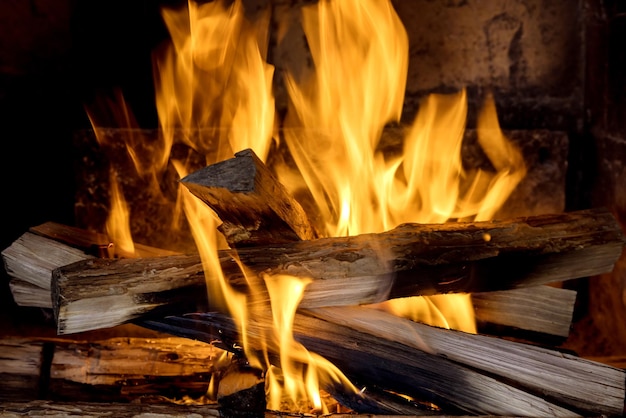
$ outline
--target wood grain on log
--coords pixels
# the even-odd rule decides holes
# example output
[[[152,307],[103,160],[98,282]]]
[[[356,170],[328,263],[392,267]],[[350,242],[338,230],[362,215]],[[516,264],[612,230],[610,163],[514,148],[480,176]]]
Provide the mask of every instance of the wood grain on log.
[[[300,308],[376,303],[389,298],[462,292],[470,293],[520,288],[593,275],[611,271],[624,246],[624,236],[614,217],[603,208],[553,215],[541,215],[502,221],[429,225],[405,224],[384,233],[314,240],[220,251],[218,255],[223,272],[231,285],[242,291],[247,291],[248,282],[235,259],[239,258],[249,271],[257,275],[285,274],[313,279],[306,289]],[[181,255],[153,258],[109,260],[103,259],[86,260],[56,269],[53,274],[53,301],[58,333],[64,334],[112,326],[153,313],[201,311],[206,305],[205,279],[199,255]],[[256,296],[262,302],[268,300],[267,296]]]
[[[108,258],[113,256],[113,244],[106,234],[99,233],[54,222],[48,222],[32,227],[28,231],[40,235],[82,250],[85,252],[101,258]]]
[[[25,400],[43,397],[54,400],[128,402],[153,397],[155,402],[160,398],[180,401],[185,397],[199,400],[206,395],[212,373],[220,367],[218,360],[224,351],[207,343],[176,337],[150,338],[133,338],[123,337],[87,341],[45,337],[2,337],[0,341],[0,375],[4,381],[0,388],[0,400]]]
[[[500,291],[475,293],[471,294],[476,320],[488,326],[502,326],[545,335],[567,338],[569,334],[574,312],[577,291],[544,285]]]
[[[621,414],[624,400],[624,370],[593,362],[557,351],[495,338],[430,327],[365,307],[319,308],[296,315],[294,323],[294,337],[308,349],[330,360],[352,380],[366,386],[374,386],[411,396],[415,399],[433,403],[442,409],[443,413],[458,410],[480,415],[575,416],[579,414]],[[201,340],[220,338],[230,347],[239,338],[233,325],[221,314],[190,314],[183,317],[170,317],[145,322],[146,326]],[[247,325],[249,340],[254,347],[272,321],[267,317],[256,315]],[[270,341],[270,350],[276,352],[279,348]]]
[[[54,269],[82,260],[94,258],[94,256],[86,253],[83,249],[76,248],[59,241],[30,232],[26,232],[2,252],[5,269],[10,276],[21,280],[43,289],[51,290],[51,274]]]
[[[0,417],[28,417],[69,418],[73,417],[80,418],[107,418],[111,417],[126,418],[151,417],[167,418],[196,417],[221,417],[220,411],[217,405],[186,405],[168,404],[156,405],[144,404],[93,402],[59,402],[37,400],[28,402],[21,401],[7,402],[0,404]],[[271,417],[276,415],[265,415]]]
[[[300,240],[309,240],[317,238],[317,234],[310,223],[306,213],[300,205],[262,162],[250,148],[236,153],[234,158],[210,165],[186,176],[181,181],[193,194],[212,208],[223,222],[217,229],[223,233],[230,247],[238,247],[254,245],[277,244]]]
[[[13,277],[9,282],[9,286],[13,299],[18,306],[29,307],[36,307],[50,309],[53,307],[51,293],[50,289],[44,289],[22,280]]]
[[[115,247],[105,234],[97,233],[53,222],[47,222],[40,225],[32,227],[2,252],[4,267],[11,279],[9,285],[14,301],[20,306],[52,308],[51,289],[52,273],[54,269],[82,260],[91,259],[95,257],[156,257],[176,254],[175,252],[159,249],[136,243],[132,254],[123,252],[119,247]]]

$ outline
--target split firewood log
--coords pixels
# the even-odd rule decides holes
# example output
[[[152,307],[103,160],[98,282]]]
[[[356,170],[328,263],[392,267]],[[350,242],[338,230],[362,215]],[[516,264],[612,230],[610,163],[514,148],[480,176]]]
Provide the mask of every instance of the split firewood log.
[[[304,311],[296,315],[293,326],[294,338],[308,349],[328,359],[353,381],[410,396],[417,400],[434,403],[444,413],[463,411],[480,415],[569,416],[605,414],[618,416],[623,411],[626,371],[559,351],[497,338],[432,327],[366,307],[327,307]],[[221,341],[225,347],[233,347],[240,338],[232,322],[225,315],[205,313],[176,316],[144,321],[144,326],[173,334],[201,340]],[[262,314],[252,317],[246,327],[248,342],[257,347],[271,325],[271,318]],[[270,340],[268,345],[271,352],[278,353],[278,345]]]
[[[619,225],[611,213],[604,209],[590,209],[570,213],[543,215],[500,221],[427,225],[423,224],[405,224],[384,233],[332,238],[218,251],[221,268],[230,285],[241,292],[248,292],[250,277],[260,281],[266,275],[284,274],[313,279],[305,291],[300,307],[341,306],[375,303],[391,298],[464,292],[473,293],[521,288],[600,274],[611,271],[624,246],[624,236]],[[175,255],[155,258],[86,260],[58,268],[53,273],[53,300],[58,333],[64,334],[112,326],[151,314],[161,315],[173,312],[193,312],[206,308],[205,275],[199,255]],[[256,294],[256,300],[264,304],[269,296]],[[241,261],[250,275],[247,280],[237,260]]]
[[[535,286],[537,287],[514,289],[505,291],[476,293],[472,294],[472,301],[480,326],[484,328],[505,326],[512,334],[519,330],[542,334],[536,337],[543,339],[547,336],[565,337],[569,334],[576,292],[568,289],[562,289],[549,286]],[[94,257],[61,241],[27,231],[2,253],[7,272],[11,277],[9,285],[14,301],[20,306],[53,309],[50,286],[52,273],[55,268],[71,264],[78,260]],[[57,254],[48,258],[32,254]],[[527,339],[534,335],[526,335]]]
[[[191,192],[214,210],[222,222],[218,229],[225,237],[230,247],[238,247],[254,245],[277,244],[301,240],[309,240],[317,238],[318,234],[310,222],[304,210],[250,148],[236,153],[234,158],[210,165],[186,176],[181,181]]]
[[[219,359],[226,352],[208,343],[177,337],[161,337],[157,338],[121,337],[93,340],[88,341],[46,337],[2,337],[0,341],[0,367],[4,384],[0,385],[0,400],[20,401],[44,397],[51,400],[71,399],[85,402],[89,401],[128,402],[151,398],[156,402],[161,402],[168,397],[170,402],[194,399],[198,402],[211,402],[204,400],[212,374],[221,367]]]

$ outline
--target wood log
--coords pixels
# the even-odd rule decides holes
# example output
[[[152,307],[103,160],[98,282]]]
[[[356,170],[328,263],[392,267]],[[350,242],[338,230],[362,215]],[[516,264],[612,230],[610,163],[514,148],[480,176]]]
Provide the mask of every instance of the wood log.
[[[22,400],[37,399],[40,394],[40,381],[43,356],[43,341],[33,341],[26,338],[16,338],[5,338],[0,341],[0,346],[2,354],[0,357],[0,378],[3,382],[0,386],[0,400]]]
[[[501,332],[503,327],[508,327],[507,334],[530,340],[532,336],[528,336],[525,332],[544,334],[544,335],[564,338],[568,337],[572,323],[577,291],[544,285],[501,291],[472,293],[471,297],[479,330],[483,333],[492,333],[488,331],[495,327]],[[523,331],[519,333],[514,330]]]
[[[89,254],[102,258],[110,258],[114,256],[114,245],[106,234],[99,233],[54,222],[45,222],[45,223],[29,228],[29,232],[66,244],[75,248],[80,249]]]
[[[51,290],[52,272],[55,268],[67,265],[78,261],[100,257],[108,258],[117,257],[156,257],[176,254],[175,252],[156,248],[136,243],[133,254],[123,251],[114,245],[105,234],[96,233],[82,229],[53,222],[48,222],[32,227],[1,253],[5,269],[11,279],[9,285],[14,301],[20,306],[52,308]]]
[[[277,244],[301,240],[311,240],[319,236],[309,221],[305,211],[250,148],[236,153],[234,158],[213,164],[188,175],[180,181],[196,196],[212,208],[223,222],[218,229],[225,237],[230,247],[238,247],[256,245]]]
[[[224,351],[211,344],[176,337],[142,338],[118,337],[86,341],[62,338],[28,337],[0,337],[0,375],[4,384],[0,386],[0,401],[23,401],[43,398],[57,401],[70,399],[76,402],[132,402],[171,403],[219,404],[224,415],[230,410],[241,411],[249,404],[248,409],[256,415],[265,411],[265,387],[262,370],[242,369],[242,357],[225,358]],[[360,408],[366,407],[368,412],[413,414],[425,410],[407,402],[369,395],[360,398]],[[334,411],[351,412],[355,411],[341,406],[324,391],[321,395],[326,401],[327,407]]]
[[[53,305],[52,302],[51,291],[48,289],[44,289],[22,280],[14,278],[9,281],[9,286],[13,299],[18,306],[29,307],[36,307],[48,309],[52,309]]]
[[[529,340],[539,339],[544,340],[549,336],[566,337],[570,329],[575,299],[575,291],[547,286],[540,286],[496,292],[474,293],[472,299],[481,332],[488,332],[492,329]],[[74,255],[79,253],[79,259],[83,256],[72,247],[64,246],[69,241],[79,240],[81,248],[105,248],[84,237],[90,237],[87,231],[49,222],[29,229],[38,233],[26,232],[16,243],[6,250],[5,262],[13,276],[9,285],[14,301],[20,306],[53,309],[50,287],[52,276],[52,268],[39,257],[33,257],[32,254],[53,254],[58,253],[58,248],[64,249],[59,254],[70,254],[67,259],[62,256],[56,257],[58,266],[70,264],[75,261]],[[156,249],[144,250],[145,246],[138,246],[139,250],[148,254],[166,254],[167,252]],[[73,232],[67,237],[61,235],[65,230]],[[106,248],[112,250],[113,244],[109,243]],[[39,287],[31,282],[42,284],[46,287]],[[31,248],[27,253],[21,248]],[[39,274],[23,274],[27,271]],[[85,254],[85,258],[91,258],[90,254]],[[541,334],[535,335],[526,332]],[[22,280],[20,277],[31,281]]]
[[[79,261],[96,257],[89,254],[82,249],[76,248],[62,242],[27,231],[2,252],[5,269],[10,276],[46,290],[50,291],[51,285],[52,271],[58,267],[64,266]]]
[[[185,398],[196,399],[199,403],[206,396],[212,374],[221,367],[218,361],[224,351],[210,344],[178,337],[150,338],[122,337],[87,341],[45,337],[2,337],[0,341],[0,373],[3,383],[0,387],[0,399],[13,401],[43,398],[54,400],[127,402],[151,399],[155,404],[167,399],[172,402],[181,401]],[[222,365],[229,364],[222,360]]]
[[[167,418],[196,417],[222,417],[218,405],[180,405],[171,403],[158,405],[154,404],[111,403],[94,401],[90,402],[72,402],[66,401],[58,402],[45,400],[34,400],[29,402],[21,401],[3,402],[0,406],[0,417],[31,417],[36,416],[52,418],[66,418],[70,417],[83,418],[107,418],[112,416],[122,418],[152,417]],[[271,413],[267,418],[277,416]]]
[[[240,244],[275,244],[313,238],[311,233],[314,229],[301,206],[284,188],[252,150],[248,149],[235,154],[235,158],[214,164],[185,177],[182,182],[221,218],[226,220],[221,229],[232,248]],[[472,296],[478,320],[489,326],[508,327],[507,332],[517,334],[516,330],[522,330],[567,338],[571,324],[576,292],[545,286],[529,289],[515,289],[507,291],[476,293]],[[529,314],[537,315],[541,321],[529,321]],[[248,240],[251,233],[254,238]]]
[[[330,307],[311,310],[297,314],[294,323],[294,337],[308,349],[330,360],[354,382],[386,389],[437,405],[444,413],[452,411],[486,415],[562,416],[576,416],[580,414],[598,414],[619,415],[623,411],[625,388],[625,371],[558,351],[496,338],[431,327],[366,307]],[[225,316],[217,314],[189,314],[183,317],[171,317],[143,322],[145,326],[178,335],[204,340],[220,338],[226,346],[232,347],[239,338],[234,327]],[[272,325],[268,316],[256,315],[246,326],[251,345],[260,344],[261,335]],[[269,349],[277,353],[279,348],[270,341]]]
[[[231,285],[238,290],[247,291],[248,282],[235,259],[239,259],[248,270],[258,276],[285,274],[313,279],[306,289],[300,307],[341,306],[374,303],[390,298],[458,292],[474,293],[519,288],[589,276],[611,271],[624,246],[624,235],[612,214],[605,209],[591,209],[569,213],[537,216],[500,221],[430,225],[406,224],[384,233],[314,240],[220,251],[218,255],[222,270]],[[202,311],[205,306],[206,285],[199,255],[180,255],[154,258],[106,260],[102,259],[87,260],[58,268],[53,273],[53,302],[58,334],[65,334],[117,325],[150,314]],[[261,303],[268,301],[267,295],[255,295]]]

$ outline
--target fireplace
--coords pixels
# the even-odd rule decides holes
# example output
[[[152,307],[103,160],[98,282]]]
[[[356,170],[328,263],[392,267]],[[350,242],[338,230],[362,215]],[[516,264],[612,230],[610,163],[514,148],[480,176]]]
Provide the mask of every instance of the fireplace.
[[[620,47],[625,23],[623,6],[618,2],[583,1],[553,6],[540,2],[498,2],[485,6],[472,1],[418,2],[395,1],[393,5],[406,28],[409,45],[409,67],[401,118],[404,123],[413,119],[422,100],[430,94],[456,93],[465,87],[468,109],[467,128],[475,129],[482,102],[492,91],[501,127],[526,145],[524,157],[537,169],[528,175],[535,180],[516,190],[502,214],[504,218],[607,207],[624,226],[624,140],[625,125],[620,116],[624,110],[624,53]],[[6,6],[17,15],[28,16],[40,37],[24,33],[20,38],[31,52],[30,60],[7,45],[6,53],[13,63],[5,67],[2,99],[13,135],[30,139],[7,143],[5,177],[12,202],[3,244],[4,249],[31,227],[50,221],[98,229],[103,225],[101,196],[92,191],[106,181],[106,175],[98,177],[98,153],[94,154],[94,137],[81,105],[104,95],[115,97],[115,88],[120,87],[145,136],[156,135],[157,116],[155,111],[150,54],[168,35],[160,17],[159,6],[177,6],[173,3],[130,5],[118,2],[80,4],[55,1],[31,4],[29,9],[17,4]],[[559,348],[622,368],[626,333],[621,324],[626,313],[623,288],[625,262],[622,257],[611,274],[563,282],[563,286],[578,291],[572,331]],[[301,30],[293,19],[280,20],[293,15],[312,1],[275,1],[271,3],[268,61],[275,65],[274,84],[276,112],[282,116],[287,110],[286,72],[305,72],[311,62]],[[49,310],[16,306],[5,276],[3,291],[4,336],[52,337],[56,331]],[[85,350],[96,350],[88,343],[109,337],[156,337],[150,330],[130,326],[84,334]],[[263,15],[267,1],[247,1],[248,13],[256,17]],[[24,399],[50,399],[41,380]],[[149,220],[135,234],[144,234],[150,245],[162,246],[152,237]],[[37,182],[36,191],[23,180],[19,170],[31,172]],[[58,398],[71,402],[74,388],[66,388]],[[38,127],[17,123],[25,117],[40,120]],[[50,362],[50,341],[42,343],[43,358]],[[106,135],[124,134],[113,125]],[[71,91],[70,98],[59,86],[59,80]],[[12,390],[6,400],[16,400]],[[59,342],[58,353],[66,348]],[[41,61],[50,67],[41,70]]]

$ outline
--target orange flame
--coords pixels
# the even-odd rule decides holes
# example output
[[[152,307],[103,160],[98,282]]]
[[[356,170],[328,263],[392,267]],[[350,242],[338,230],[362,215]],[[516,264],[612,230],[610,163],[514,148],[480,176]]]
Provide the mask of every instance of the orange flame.
[[[432,95],[425,99],[405,136],[401,155],[387,155],[378,148],[384,126],[401,118],[408,63],[408,37],[389,0],[322,0],[302,8],[302,22],[315,68],[306,75],[285,73],[290,105],[280,130],[298,169],[281,166],[272,167],[295,196],[303,189],[313,198],[323,220],[327,237],[385,231],[405,222],[438,223],[456,220],[486,220],[492,217],[526,173],[523,158],[517,149],[501,134],[492,97],[487,100],[477,126],[478,139],[496,172],[464,169],[460,153],[468,108],[465,90],[453,95]],[[186,7],[161,11],[173,41],[153,55],[157,110],[162,134],[157,144],[142,149],[141,135],[130,135],[125,144],[139,174],[158,186],[159,173],[173,163],[181,179],[190,169],[184,160],[172,161],[170,150],[177,140],[175,133],[183,132],[183,143],[206,158],[207,165],[231,157],[233,153],[249,147],[266,162],[276,129],[272,88],[273,67],[265,61],[269,23],[269,8],[250,20],[240,0],[218,0],[200,5],[191,1]],[[268,406],[276,408],[286,396],[295,405],[302,398],[310,400],[316,409],[324,410],[319,398],[320,375],[355,389],[335,367],[295,342],[291,334],[292,320],[309,279],[289,277],[263,277],[265,287],[270,294],[274,329],[266,338],[280,348],[280,371],[265,358],[260,358],[246,340],[246,327],[254,312],[248,310],[256,294],[244,295],[232,289],[222,274],[216,250],[225,246],[216,231],[219,221],[214,213],[181,187],[178,208],[184,211],[203,262],[211,305],[228,310],[240,329],[245,351],[252,365],[267,370]],[[407,298],[371,306],[431,324],[476,332],[469,295],[447,295],[427,298]],[[123,192],[113,190],[110,232],[117,240],[127,240],[126,229],[115,224],[129,221],[124,212]],[[128,126],[132,121],[132,116],[123,105],[118,120]],[[263,285],[259,277],[248,277],[252,289]]]

